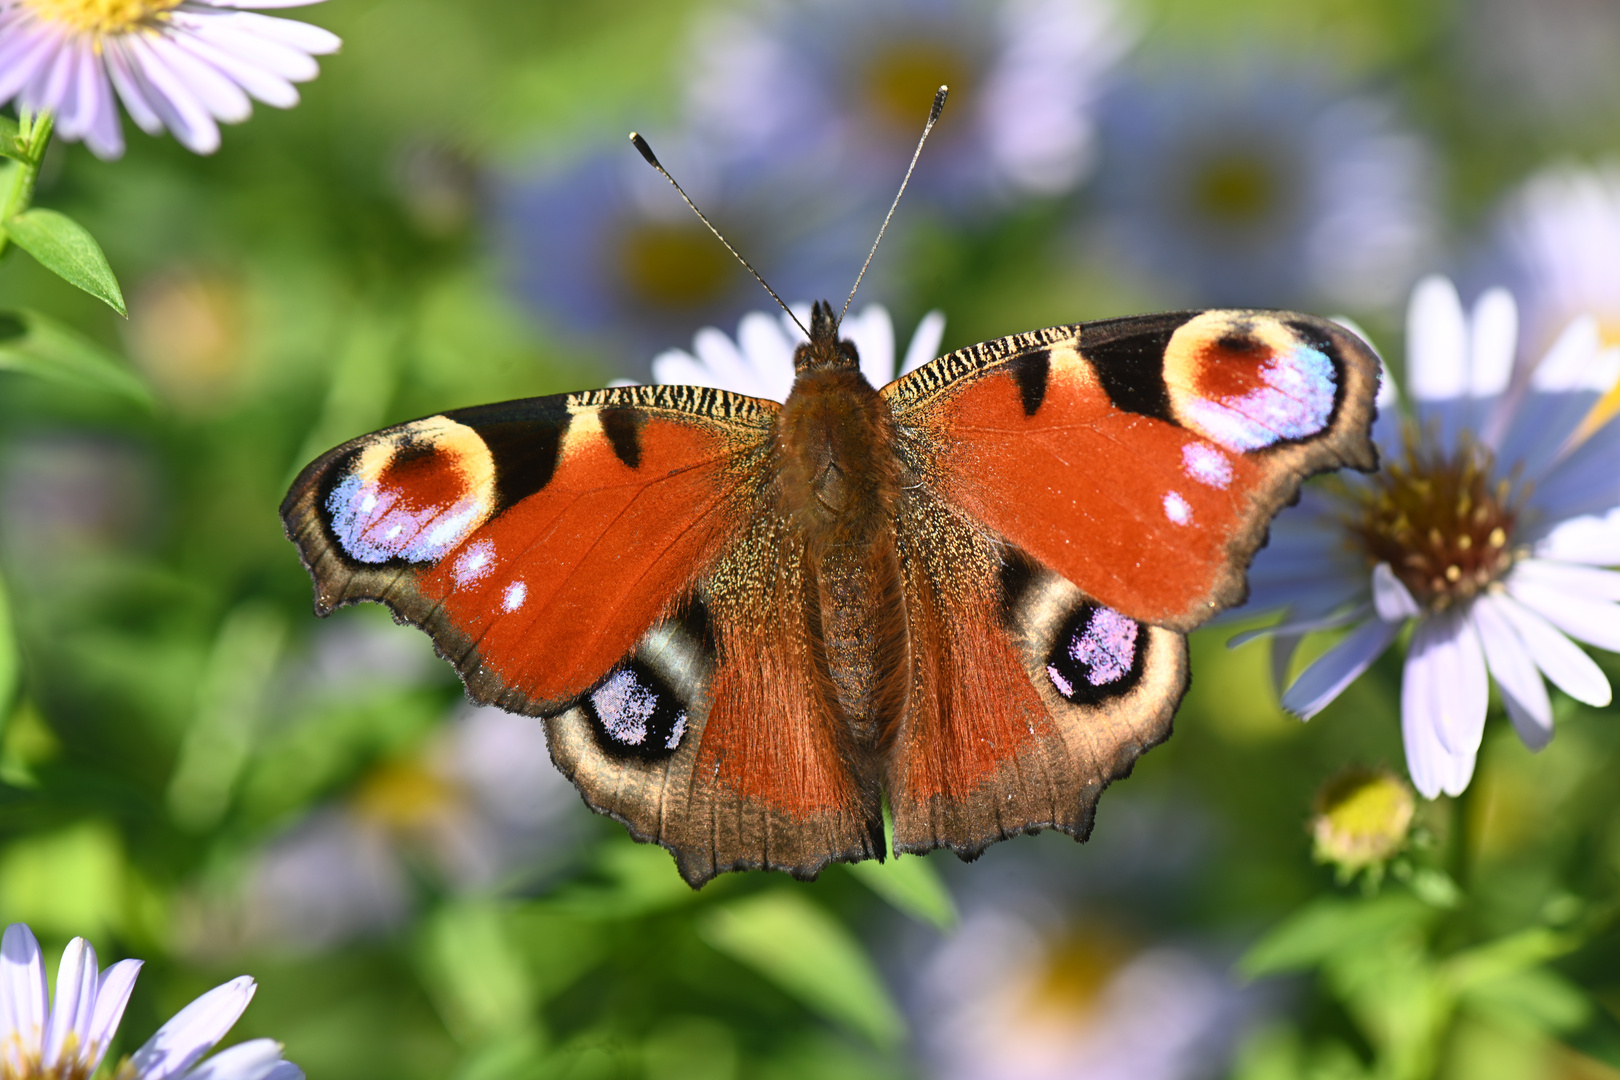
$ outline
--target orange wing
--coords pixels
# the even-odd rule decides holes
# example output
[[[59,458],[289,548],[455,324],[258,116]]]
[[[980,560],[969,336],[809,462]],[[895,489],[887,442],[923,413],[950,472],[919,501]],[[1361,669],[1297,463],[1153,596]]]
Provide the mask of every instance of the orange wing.
[[[459,410],[389,428],[338,447],[304,469],[281,507],[284,522],[315,582],[318,614],[362,599],[386,603],[400,620],[422,627],[460,672],[473,699],[546,719],[552,756],[593,808],[622,820],[638,839],[664,843],[694,886],[727,869],[768,865],[811,877],[831,860],[873,857],[882,845],[876,780],[858,781],[848,727],[829,711],[816,679],[824,666],[812,620],[802,544],[776,510],[770,492],[774,403],[691,387],[626,387]]]
[[[1310,473],[1348,463],[1369,469],[1375,462],[1368,438],[1378,361],[1355,337],[1325,321],[1287,313],[1207,312],[1158,315],[1021,334],[951,354],[887,387],[908,482],[896,524],[903,565],[911,652],[908,706],[892,734],[885,781],[894,813],[896,849],[917,852],[944,845],[969,858],[997,839],[1050,827],[1085,838],[1102,789],[1166,736],[1187,680],[1184,632],[1244,594],[1244,571],[1274,515]]]
[[[1015,335],[945,356],[885,389],[902,432],[901,455],[925,487],[1106,604],[1136,619],[1184,631],[1244,597],[1244,571],[1266,537],[1267,524],[1310,474],[1345,465],[1370,470],[1377,462],[1368,435],[1379,370],[1377,358],[1358,338],[1329,321],[1292,313],[1214,311],[1136,317]]]

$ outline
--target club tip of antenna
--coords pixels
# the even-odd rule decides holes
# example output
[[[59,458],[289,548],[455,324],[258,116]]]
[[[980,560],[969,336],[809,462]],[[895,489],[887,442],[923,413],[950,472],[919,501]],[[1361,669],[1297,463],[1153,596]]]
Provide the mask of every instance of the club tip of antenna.
[[[943,110],[948,94],[948,86],[942,84],[937,90],[931,108],[929,118],[930,123],[936,122]]]
[[[650,146],[638,132],[630,132],[629,139],[648,164],[655,168],[661,168]]]

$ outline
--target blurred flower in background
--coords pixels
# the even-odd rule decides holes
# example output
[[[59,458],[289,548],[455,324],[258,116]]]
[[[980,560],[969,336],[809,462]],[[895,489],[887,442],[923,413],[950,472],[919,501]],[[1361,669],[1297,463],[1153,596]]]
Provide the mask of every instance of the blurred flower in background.
[[[707,323],[731,321],[758,302],[760,287],[663,179],[626,143],[533,178],[511,173],[498,199],[499,244],[519,296],[561,332],[599,335],[634,350],[650,351]],[[835,298],[846,294],[881,219],[881,208],[867,218],[854,213],[844,197],[852,189],[839,185],[814,194],[803,177],[746,164],[727,167],[709,146],[678,138],[653,147],[700,208],[780,294]]]
[[[1584,315],[1596,317],[1605,345],[1620,345],[1620,162],[1611,161],[1591,169],[1567,162],[1536,173],[1506,199],[1499,226],[1499,240],[1510,276],[1524,302],[1527,344],[1542,349],[1574,318]]]
[[[1512,724],[1526,745],[1539,750],[1552,738],[1553,713],[1543,677],[1578,700],[1601,707],[1612,699],[1605,673],[1571,639],[1620,652],[1620,574],[1602,567],[1620,563],[1620,424],[1587,425],[1594,407],[1620,374],[1620,348],[1603,348],[1595,320],[1585,317],[1570,325],[1544,357],[1513,381],[1518,319],[1511,294],[1493,289],[1466,314],[1450,281],[1429,277],[1414,290],[1408,317],[1407,366],[1411,403],[1403,420],[1393,380],[1385,377],[1374,434],[1385,465],[1371,477],[1341,472],[1280,515],[1250,572],[1251,596],[1245,612],[1283,607],[1283,622],[1257,633],[1274,636],[1274,675],[1283,678],[1299,642],[1309,632],[1351,626],[1348,635],[1303,671],[1283,695],[1283,706],[1307,719],[1326,707],[1416,619],[1401,681],[1402,725],[1408,771],[1422,795],[1459,794],[1471,780],[1486,718],[1490,679],[1496,683]]]
[[[588,814],[572,787],[550,763],[541,720],[465,704],[418,751],[381,760],[358,778],[343,801],[318,808],[254,855],[237,891],[224,907],[198,911],[191,935],[197,952],[219,952],[224,940],[235,940],[234,948],[274,945],[315,951],[397,930],[417,908],[418,879],[453,892],[524,891],[564,864],[583,834]]]
[[[818,0],[802,4],[760,3],[712,16],[695,33],[686,90],[691,123],[724,154],[787,162],[841,189],[868,188],[880,202],[892,191],[915,144],[936,88],[949,85],[951,100],[930,142],[927,167],[918,171],[913,190],[975,199],[1063,194],[1085,177],[1095,161],[1093,101],[1134,38],[1128,17],[1109,0],[912,0],[882,5],[849,0]]]
[[[162,396],[181,412],[206,415],[220,412],[234,406],[246,381],[248,348],[246,337],[246,295],[242,284],[229,274],[206,270],[177,269],[147,280],[135,295],[126,335],[132,358]]]
[[[1105,912],[1076,909],[1073,899],[1048,890],[1001,891],[992,901],[966,910],[960,926],[917,971],[919,1040],[934,1077],[968,1080],[1066,1080],[1193,1080],[1221,1075],[1255,1006],[1211,958],[1181,945],[1137,941],[1113,928]]]
[[[1170,73],[1141,71],[1105,99],[1100,112],[1102,163],[1096,185],[1097,222],[1087,224],[1082,256],[1105,257],[1135,271],[1179,304],[1277,307],[1327,301],[1363,309],[1392,304],[1436,251],[1437,227],[1432,152],[1418,136],[1402,128],[1389,101],[1344,96],[1311,72],[1277,69],[1257,60],[1240,66],[1186,65]]]
[[[755,312],[741,319],[735,341],[714,327],[705,327],[695,335],[692,352],[670,348],[653,359],[652,374],[658,383],[710,386],[777,401],[786,401],[794,380],[793,356],[797,345],[806,340],[798,325],[785,313]],[[854,343],[867,381],[878,388],[936,358],[945,325],[944,313],[932,310],[920,321],[897,368],[895,359],[896,343],[892,320],[884,306],[874,303],[844,319],[839,336]],[[800,323],[809,323],[811,304],[793,304],[793,311]]]
[[[54,1004],[49,1001],[41,948],[27,924],[8,925],[0,944],[0,1073],[8,1080],[65,1080],[95,1075],[117,1032],[142,962],[126,959],[101,972],[94,949],[82,938],[73,938],[64,951],[58,971]],[[118,1080],[301,1080],[304,1074],[296,1065],[282,1059],[280,1044],[265,1038],[238,1044],[199,1065],[199,1061],[225,1036],[252,1000],[257,988],[252,977],[242,976],[202,994],[161,1027],[142,1047],[115,1067]]]
[[[236,3],[225,0],[139,0],[115,5],[89,0],[0,0],[0,104],[15,98],[22,109],[57,113],[56,132],[68,140],[82,139],[99,158],[121,157],[125,147],[113,89],[139,128],[154,136],[167,127],[189,151],[211,154],[221,143],[216,121],[239,123],[251,114],[250,97],[280,108],[290,108],[300,100],[293,83],[313,79],[319,70],[313,56],[336,52],[341,43],[334,34],[310,24],[239,10],[244,7],[289,7],[320,0],[268,0]]]

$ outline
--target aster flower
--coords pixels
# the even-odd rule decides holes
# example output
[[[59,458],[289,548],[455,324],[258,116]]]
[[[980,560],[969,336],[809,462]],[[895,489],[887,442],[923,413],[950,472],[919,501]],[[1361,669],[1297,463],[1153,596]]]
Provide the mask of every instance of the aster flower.
[[[313,56],[335,52],[341,43],[333,34],[306,23],[271,17],[240,9],[294,7],[315,0],[0,0],[0,105],[15,98],[20,109],[56,114],[56,132],[69,140],[82,139],[99,158],[118,158],[125,148],[113,90],[139,128],[154,135],[167,127],[188,150],[205,155],[219,147],[217,121],[240,122],[251,114],[250,97],[285,109],[300,99],[292,83],[314,79],[318,69]]]
[[[692,353],[669,348],[652,361],[653,376],[658,383],[710,386],[784,402],[794,382],[793,354],[797,345],[805,339],[797,324],[785,313],[752,312],[741,320],[735,342],[716,328],[707,327],[696,334]],[[936,358],[946,321],[942,312],[932,310],[920,320],[897,370],[895,364],[895,338],[891,316],[882,305],[872,304],[845,319],[839,333],[856,345],[863,374],[874,387],[880,387]],[[810,304],[795,304],[792,308],[802,324],[810,322]]]
[[[1302,672],[1281,698],[1286,708],[1307,719],[1326,707],[1412,623],[1402,682],[1402,728],[1409,774],[1422,795],[1459,794],[1470,782],[1486,718],[1489,682],[1494,680],[1513,726],[1528,747],[1539,750],[1551,738],[1553,715],[1543,677],[1571,696],[1595,707],[1610,703],[1610,686],[1600,667],[1573,642],[1620,650],[1620,574],[1602,567],[1620,563],[1620,425],[1582,423],[1620,372],[1620,350],[1602,348],[1594,319],[1576,320],[1539,362],[1512,378],[1517,336],[1516,305],[1505,290],[1486,292],[1466,315],[1450,281],[1430,277],[1413,291],[1407,331],[1410,404],[1403,419],[1392,380],[1385,378],[1375,432],[1385,464],[1373,477],[1344,476],[1307,490],[1298,507],[1280,515],[1250,573],[1251,597],[1245,611],[1284,607],[1283,622],[1260,633],[1274,636],[1273,671],[1281,679],[1302,637],[1312,631],[1349,627],[1349,634]]]
[[[909,0],[880,6],[853,0],[820,0],[805,4],[759,4],[711,19],[695,37],[687,96],[692,123],[728,154],[790,160],[825,177],[876,178],[876,189],[893,189],[937,86],[950,85],[953,101],[931,143],[931,166],[917,175],[913,190],[1000,195],[1054,195],[1069,190],[1088,173],[1093,157],[1092,105],[1104,81],[1134,38],[1117,8],[1107,0]]]
[[[1525,297],[1528,340],[1538,344],[1548,342],[1570,319],[1585,313],[1597,317],[1606,344],[1620,344],[1620,161],[1612,161],[1592,169],[1564,163],[1535,174],[1507,198],[1500,220],[1500,243],[1508,271]]]
[[[9,925],[0,941],[0,1076],[7,1080],[82,1080],[97,1072],[115,1035],[142,962],[126,958],[101,973],[94,949],[82,938],[74,938],[64,951],[58,971],[54,1004],[48,1000],[44,965],[39,943],[25,923]],[[235,1045],[199,1065],[200,1060],[223,1038],[249,1004],[257,988],[250,977],[242,976],[202,994],[168,1021],[136,1052],[116,1065],[115,1080],[302,1080],[302,1070],[282,1058],[280,1044],[265,1038]]]
[[[505,258],[518,297],[561,330],[618,340],[621,347],[640,354],[708,323],[734,320],[755,304],[759,287],[655,172],[627,145],[617,144],[557,168],[524,168],[509,172],[497,186],[495,206]],[[883,211],[861,214],[859,185],[815,183],[785,162],[729,161],[709,145],[658,138],[653,143],[696,202],[779,291],[790,295],[838,295],[848,288]],[[874,272],[880,287],[889,262],[879,258]],[[898,173],[884,183],[891,196]]]
[[[1129,267],[1192,304],[1275,306],[1323,297],[1360,308],[1395,302],[1436,242],[1431,154],[1422,140],[1401,127],[1387,102],[1345,97],[1311,73],[1251,62],[1241,69],[1197,67],[1152,80],[1138,76],[1108,95],[1099,107],[1101,167],[1096,181],[1099,242],[1077,245],[1077,250],[1104,250],[1115,266]]]

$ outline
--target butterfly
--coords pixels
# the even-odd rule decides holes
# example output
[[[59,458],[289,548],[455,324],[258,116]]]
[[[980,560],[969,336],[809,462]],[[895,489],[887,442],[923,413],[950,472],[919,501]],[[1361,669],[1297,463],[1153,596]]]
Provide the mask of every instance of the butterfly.
[[[1380,361],[1354,333],[1312,315],[1254,310],[1182,311],[1052,327],[978,344],[943,356],[880,389],[862,377],[855,348],[822,302],[795,357],[795,384],[784,404],[699,386],[623,386],[453,410],[370,433],[331,450],[302,470],[280,511],[314,583],[317,615],[357,601],[377,601],[428,633],[475,700],[543,719],[553,760],[592,808],[669,851],[693,888],[728,870],[765,867],[812,879],[831,862],[884,857],[886,801],[896,854],[945,847],[970,860],[996,840],[1050,828],[1086,839],[1101,790],[1165,737],[1189,679],[1185,633],[1245,596],[1245,571],[1275,515],[1313,472],[1377,465],[1369,438]]]

